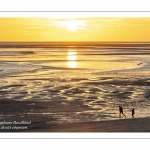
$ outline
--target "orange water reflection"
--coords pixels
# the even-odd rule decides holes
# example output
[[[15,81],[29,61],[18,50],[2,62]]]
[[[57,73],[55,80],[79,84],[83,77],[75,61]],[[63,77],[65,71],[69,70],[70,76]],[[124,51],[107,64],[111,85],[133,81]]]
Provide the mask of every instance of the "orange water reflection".
[[[76,68],[77,64],[77,60],[76,62],[77,58],[77,52],[74,50],[69,50],[68,53],[68,57],[67,55],[68,64],[67,62],[68,67],[72,68]]]

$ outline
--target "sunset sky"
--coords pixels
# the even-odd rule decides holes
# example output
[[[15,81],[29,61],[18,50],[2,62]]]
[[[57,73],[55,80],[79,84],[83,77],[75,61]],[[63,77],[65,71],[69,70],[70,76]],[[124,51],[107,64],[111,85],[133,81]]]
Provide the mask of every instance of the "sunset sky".
[[[110,17],[106,18],[102,17],[76,17],[78,18],[72,17],[58,17],[40,18],[36,17],[32,18],[21,18],[15,17],[17,18],[11,18],[13,17],[8,18],[2,17],[4,18],[0,18],[0,42],[20,42],[25,41],[23,42],[40,41],[95,41],[150,41],[150,18],[120,18]]]

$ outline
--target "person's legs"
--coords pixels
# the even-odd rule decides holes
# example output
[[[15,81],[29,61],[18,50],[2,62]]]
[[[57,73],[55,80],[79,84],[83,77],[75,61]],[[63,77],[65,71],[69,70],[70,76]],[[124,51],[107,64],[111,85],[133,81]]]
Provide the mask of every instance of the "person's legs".
[[[119,113],[119,118],[121,118],[121,113]]]
[[[132,114],[132,118],[135,118],[134,115],[135,114]]]
[[[124,113],[122,113],[125,117],[126,117]]]

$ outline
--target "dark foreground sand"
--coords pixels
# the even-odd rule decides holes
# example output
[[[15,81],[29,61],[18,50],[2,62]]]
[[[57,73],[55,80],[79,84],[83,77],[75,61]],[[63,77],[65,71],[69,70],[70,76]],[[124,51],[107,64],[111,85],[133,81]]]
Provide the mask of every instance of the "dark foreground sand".
[[[93,122],[79,123],[70,123],[64,124],[66,123],[60,124],[55,124],[47,126],[41,126],[41,128],[39,129],[31,130],[34,131],[41,132],[39,131],[46,132],[150,132],[150,119],[148,118],[139,118],[137,119],[126,119],[110,121]]]
[[[1,130],[1,132],[150,132],[150,119],[148,118],[140,118],[136,119],[127,119],[108,121],[95,122],[77,123],[65,123],[49,124],[33,122],[32,125],[27,125],[28,127],[28,129],[16,130],[18,129],[12,130]]]
[[[139,118],[137,119],[126,119],[110,121],[92,122],[83,123],[65,124],[59,124],[55,126],[52,126],[48,128],[48,131],[55,132],[150,132],[150,119],[148,118]]]
[[[4,100],[6,101],[0,101],[0,132],[150,132],[150,118],[134,118],[136,119],[128,118],[126,119],[123,117],[120,119],[109,121],[87,122],[69,123],[65,121],[61,123],[59,123],[54,117],[48,114],[47,113],[51,110],[52,112],[54,108],[48,107],[51,103],[49,102],[45,103],[37,102],[36,105],[30,105],[34,102],[32,101],[10,101]],[[55,106],[55,110],[56,108],[58,106]],[[28,113],[30,112],[35,112],[33,113]]]
[[[18,125],[20,124],[10,125],[5,125],[5,127],[11,126],[11,128],[11,129],[6,129],[2,129],[3,125],[1,125],[1,129],[0,132],[39,132],[37,133],[46,132],[57,132],[61,133],[68,132],[91,132],[131,132],[129,133],[136,132],[150,132],[150,118],[145,118],[127,119],[121,119],[109,121],[90,122],[78,123],[46,123],[46,119],[48,119],[44,117],[42,118],[41,116],[41,119],[37,121],[32,121],[31,125],[29,120],[28,124],[24,124]],[[15,127],[15,129],[12,129],[13,127]],[[23,129],[18,129],[21,127]]]

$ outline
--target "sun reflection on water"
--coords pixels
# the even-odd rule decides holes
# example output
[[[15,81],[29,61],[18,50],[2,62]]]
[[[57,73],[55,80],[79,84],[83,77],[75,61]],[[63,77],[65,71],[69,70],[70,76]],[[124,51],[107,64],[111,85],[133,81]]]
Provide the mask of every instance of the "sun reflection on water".
[[[77,58],[76,54],[77,54],[75,50],[69,50],[68,53],[68,57],[67,55],[68,64],[67,62],[68,67],[72,68],[76,68],[77,64],[76,60]]]

